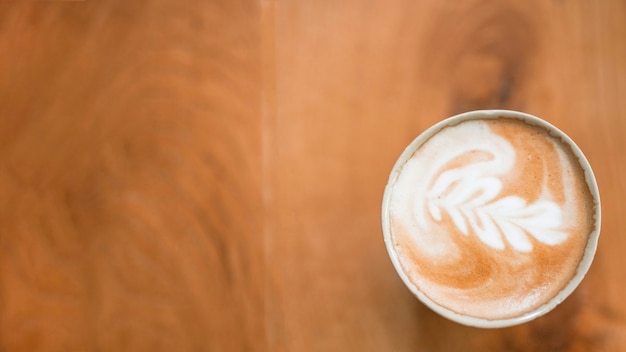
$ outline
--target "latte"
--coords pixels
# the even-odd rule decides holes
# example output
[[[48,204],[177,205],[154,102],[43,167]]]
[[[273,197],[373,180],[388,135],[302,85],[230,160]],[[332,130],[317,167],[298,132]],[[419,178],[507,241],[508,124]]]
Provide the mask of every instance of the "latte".
[[[544,121],[525,114],[506,111],[486,111],[465,114],[437,125],[414,141],[396,164],[385,193],[383,219],[386,244],[396,268],[409,287],[429,306],[449,317],[468,317],[454,320],[476,326],[506,326],[532,319],[560,302],[550,302],[559,295],[568,295],[580,282],[592,259],[599,230],[599,197],[590,167],[579,149],[561,132]],[[594,250],[588,251],[590,243]]]

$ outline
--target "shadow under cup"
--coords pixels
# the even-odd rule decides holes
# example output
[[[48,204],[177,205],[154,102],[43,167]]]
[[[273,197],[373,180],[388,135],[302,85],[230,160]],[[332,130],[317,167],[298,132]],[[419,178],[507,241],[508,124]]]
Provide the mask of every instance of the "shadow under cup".
[[[506,110],[481,110],[456,115],[433,126],[416,138],[403,152],[393,168],[383,197],[382,218],[384,241],[394,267],[406,285],[417,298],[440,315],[461,324],[485,328],[507,327],[527,322],[549,312],[571,294],[581,281],[588,270],[595,254],[600,228],[600,200],[597,186],[591,167],[582,152],[570,138],[558,129],[540,118],[524,113]]]

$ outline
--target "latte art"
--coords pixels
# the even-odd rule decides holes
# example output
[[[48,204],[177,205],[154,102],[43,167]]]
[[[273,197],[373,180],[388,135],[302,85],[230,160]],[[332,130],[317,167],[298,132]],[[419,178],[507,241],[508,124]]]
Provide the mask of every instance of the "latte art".
[[[553,136],[543,127],[532,125],[517,118],[475,119],[444,127],[419,145],[404,162],[388,187],[388,222],[391,244],[401,270],[411,283],[436,304],[458,314],[489,320],[511,318],[533,311],[556,295],[572,280],[583,257],[588,238],[594,227],[594,199],[585,178],[585,173],[570,145]]]
[[[562,225],[562,212],[560,206],[549,200],[539,200],[529,205],[522,197],[514,195],[501,197],[502,181],[490,174],[507,173],[515,162],[516,155],[512,146],[506,141],[490,144],[477,145],[467,144],[455,150],[459,157],[472,152],[480,151],[491,157],[490,161],[478,162],[462,167],[442,172],[424,196],[417,198],[425,201],[432,218],[438,222],[442,221],[442,209],[449,215],[459,232],[467,236],[470,229],[487,245],[498,250],[506,248],[504,238],[515,250],[523,252],[531,251],[533,247],[528,235],[545,244],[554,245],[563,242],[569,235],[559,230]],[[498,138],[494,135],[492,139]]]

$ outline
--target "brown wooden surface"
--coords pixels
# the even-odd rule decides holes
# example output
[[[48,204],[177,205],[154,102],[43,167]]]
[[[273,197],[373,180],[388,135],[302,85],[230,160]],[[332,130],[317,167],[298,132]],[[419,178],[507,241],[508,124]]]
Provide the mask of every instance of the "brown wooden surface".
[[[448,351],[455,350],[516,351],[626,351],[626,221],[626,162],[626,3],[622,1],[333,1],[129,1],[39,2],[16,0],[0,2],[0,351]],[[511,108],[539,115],[567,132],[583,149],[596,172],[603,203],[603,228],[595,262],[579,289],[553,312],[528,324],[506,329],[482,330],[461,326],[437,316],[413,298],[394,272],[383,245],[379,217],[382,192],[390,169],[403,148],[428,126],[455,113],[480,108]]]

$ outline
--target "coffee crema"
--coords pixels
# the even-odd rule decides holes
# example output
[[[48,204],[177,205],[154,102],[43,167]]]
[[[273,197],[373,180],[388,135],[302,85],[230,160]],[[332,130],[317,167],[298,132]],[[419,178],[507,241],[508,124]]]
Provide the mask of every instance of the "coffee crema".
[[[530,312],[545,304],[558,294],[575,276],[594,225],[595,200],[585,179],[585,172],[571,146],[541,126],[535,126],[517,118],[500,117],[467,120],[442,128],[419,146],[400,168],[395,180],[390,180],[388,200],[388,222],[391,245],[395,251],[401,268],[408,280],[433,302],[458,314],[489,320],[513,318]]]

